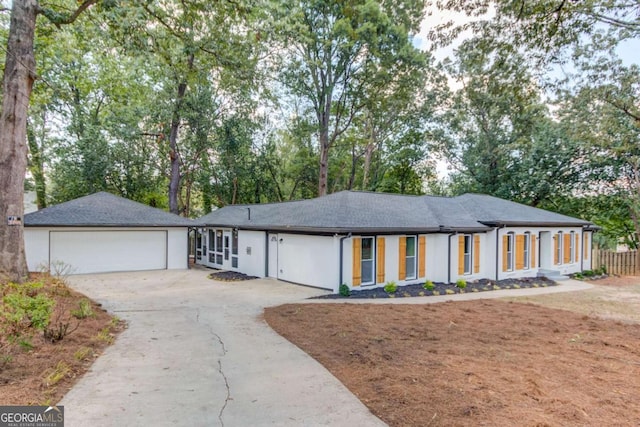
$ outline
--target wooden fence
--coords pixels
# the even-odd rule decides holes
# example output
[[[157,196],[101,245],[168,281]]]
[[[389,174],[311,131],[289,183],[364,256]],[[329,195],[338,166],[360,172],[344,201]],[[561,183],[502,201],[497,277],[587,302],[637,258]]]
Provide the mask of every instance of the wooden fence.
[[[605,265],[608,274],[625,275],[639,275],[640,273],[636,271],[636,266],[637,258],[636,251],[619,252],[597,249],[593,249],[592,269],[595,270]]]

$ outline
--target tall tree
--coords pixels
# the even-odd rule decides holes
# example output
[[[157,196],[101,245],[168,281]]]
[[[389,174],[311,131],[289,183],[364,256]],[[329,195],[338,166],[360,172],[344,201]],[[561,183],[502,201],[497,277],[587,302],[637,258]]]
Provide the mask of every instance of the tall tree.
[[[10,280],[22,281],[28,273],[24,249],[24,233],[21,221],[24,214],[23,197],[25,175],[27,167],[27,118],[29,101],[34,81],[36,77],[34,50],[34,39],[37,16],[41,15],[58,25],[69,24],[75,21],[79,15],[98,0],[83,0],[74,12],[68,14],[43,6],[36,0],[14,0],[12,4],[10,25],[4,71],[2,110],[0,114],[0,186],[4,189],[0,198],[0,277],[5,276]]]
[[[350,127],[356,115],[364,109],[363,90],[368,80],[376,78],[377,73],[387,71],[383,68],[392,63],[406,63],[415,57],[415,50],[408,35],[416,31],[423,13],[423,3],[414,1],[390,4],[373,0],[307,0],[298,2],[285,3],[280,10],[278,31],[282,36],[282,50],[286,59],[281,81],[293,96],[305,99],[314,114],[319,150],[319,165],[318,196],[328,194],[328,180],[330,151],[337,141]]]

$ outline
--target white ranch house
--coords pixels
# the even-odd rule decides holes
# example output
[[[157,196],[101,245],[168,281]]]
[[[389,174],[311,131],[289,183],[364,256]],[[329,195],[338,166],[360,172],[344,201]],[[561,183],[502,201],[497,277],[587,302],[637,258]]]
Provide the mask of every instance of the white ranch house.
[[[193,225],[193,221],[105,192],[101,192],[26,214],[24,220],[25,250],[29,271],[36,271],[54,269],[64,266],[73,274],[188,268],[188,231]]]
[[[399,285],[422,282],[427,279],[439,282],[451,283],[459,280],[520,278],[541,275],[554,276],[569,274],[591,269],[591,241],[596,227],[589,222],[485,195],[467,194],[452,198],[345,191],[314,199],[270,204],[226,206],[200,218],[196,239],[196,263],[210,267],[241,272],[249,275],[272,278],[337,291],[343,282],[353,289],[382,286],[393,280]]]

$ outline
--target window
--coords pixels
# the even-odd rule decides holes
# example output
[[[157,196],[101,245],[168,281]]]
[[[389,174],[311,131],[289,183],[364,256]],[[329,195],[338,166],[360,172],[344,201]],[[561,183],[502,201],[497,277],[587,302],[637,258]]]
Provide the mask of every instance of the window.
[[[563,245],[563,234],[560,230],[556,236],[557,240],[556,241],[556,252],[555,256],[556,260],[556,264],[562,264],[563,256],[562,258],[563,253],[562,249]]]
[[[232,263],[232,268],[238,268],[238,230],[236,229],[232,231],[232,255],[231,259]]]
[[[523,244],[523,268],[525,269],[529,269],[530,267],[530,254],[531,236],[529,232],[524,233]]]
[[[215,245],[214,230],[209,230],[209,251],[214,252],[215,250]]]
[[[407,280],[416,279],[416,258],[417,260],[416,251],[416,236],[407,236],[406,239],[405,265],[406,270],[406,274],[405,279]]]
[[[464,235],[464,254],[463,252],[464,260],[464,274],[472,274],[472,261],[473,259],[472,254],[473,250],[472,235]]]
[[[374,284],[374,258],[375,254],[374,239],[373,237],[362,237],[361,242],[361,279],[363,285],[370,284]]]
[[[513,271],[514,267],[514,261],[513,263],[514,253],[514,234],[510,232],[507,236],[507,270],[509,271]]]
[[[216,264],[222,265],[223,261],[222,259],[223,245],[223,234],[222,230],[216,230],[215,237],[216,235],[216,245],[215,243],[216,249]]]
[[[569,258],[570,262],[574,262],[575,258],[575,249],[576,251],[575,244],[575,232],[571,230],[570,234],[569,245]]]

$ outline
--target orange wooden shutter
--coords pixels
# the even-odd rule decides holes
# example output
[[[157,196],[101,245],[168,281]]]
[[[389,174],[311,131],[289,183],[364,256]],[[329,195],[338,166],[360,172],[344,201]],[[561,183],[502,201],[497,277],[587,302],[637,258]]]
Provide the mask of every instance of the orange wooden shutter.
[[[377,272],[376,283],[385,283],[385,237],[377,237]]]
[[[536,247],[537,249],[536,241],[536,237],[535,235],[531,235],[531,245],[530,249],[531,257],[530,268],[535,268],[536,266]]]
[[[587,232],[585,235],[584,233],[583,246],[583,256],[584,260],[588,260],[589,258],[589,235]]]
[[[406,237],[402,236],[403,237],[399,237],[399,252],[398,256],[399,272],[399,280],[405,280],[406,276]]]
[[[479,273],[480,271],[480,236],[476,234],[474,237],[473,257],[474,261],[474,273]]]
[[[361,238],[353,238],[352,241],[353,248],[352,251],[352,286],[359,286],[361,283]]]
[[[465,236],[463,235],[459,235],[458,252],[458,274],[463,276],[464,272],[464,250]]]
[[[574,262],[578,262],[579,260],[579,253],[580,255],[579,246],[579,236],[576,232],[575,236],[574,253]]]
[[[418,241],[418,251],[417,255],[419,259],[418,264],[418,274],[420,278],[425,277],[426,273],[426,236],[419,236]]]
[[[553,236],[554,244],[554,264],[556,265],[560,263],[558,249],[559,251],[559,234],[557,234]]]
[[[571,239],[571,235],[567,232],[564,236],[563,257],[563,263],[567,263],[571,262],[571,255],[570,251]]]
[[[524,244],[525,240],[524,239],[525,235],[515,235],[516,262],[515,269],[520,270],[524,269]]]
[[[502,264],[503,266],[502,271],[505,272],[508,270],[508,242],[509,236],[504,234],[503,238],[502,247]]]

